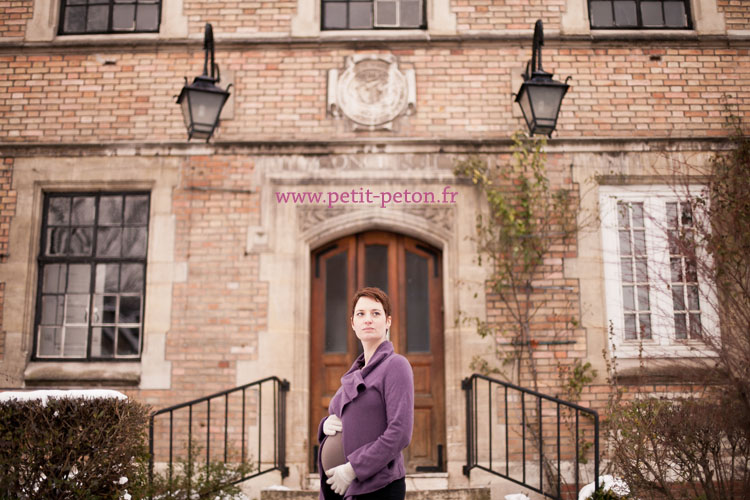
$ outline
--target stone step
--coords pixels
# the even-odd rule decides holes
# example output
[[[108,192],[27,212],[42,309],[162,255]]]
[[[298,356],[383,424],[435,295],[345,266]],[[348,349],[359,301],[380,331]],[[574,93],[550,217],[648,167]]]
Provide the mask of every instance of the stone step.
[[[406,500],[490,500],[490,488],[464,488],[462,489],[447,489],[433,490],[407,491],[406,496]],[[318,500],[318,491],[310,490],[287,490],[267,489],[261,491],[260,500]]]

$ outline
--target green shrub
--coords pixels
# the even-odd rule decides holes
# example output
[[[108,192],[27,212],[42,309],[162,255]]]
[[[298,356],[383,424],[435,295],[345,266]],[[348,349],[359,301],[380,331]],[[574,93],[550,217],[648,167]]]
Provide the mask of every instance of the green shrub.
[[[120,499],[141,471],[139,464],[145,462],[147,455],[146,436],[148,408],[138,402],[109,398],[79,398],[49,398],[45,403],[39,400],[25,401],[12,400],[0,402],[0,497],[12,499]]]

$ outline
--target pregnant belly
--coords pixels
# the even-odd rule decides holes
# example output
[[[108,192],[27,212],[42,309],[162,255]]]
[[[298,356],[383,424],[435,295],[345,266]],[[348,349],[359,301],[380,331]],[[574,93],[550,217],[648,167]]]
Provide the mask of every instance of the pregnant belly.
[[[342,433],[338,431],[335,435],[326,437],[322,444],[321,453],[321,461],[324,471],[330,470],[332,468],[346,463],[346,458],[344,454],[343,446]]]

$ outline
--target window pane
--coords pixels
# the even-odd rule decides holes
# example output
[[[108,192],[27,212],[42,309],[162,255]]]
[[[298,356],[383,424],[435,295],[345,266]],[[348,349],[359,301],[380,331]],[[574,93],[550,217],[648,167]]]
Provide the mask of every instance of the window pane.
[[[674,315],[675,325],[675,338],[680,339],[687,339],[687,334],[686,315],[681,313]]]
[[[47,221],[48,225],[68,225],[70,221],[70,209],[71,199],[66,197],[64,198],[58,197],[56,198],[50,198],[47,217]]]
[[[685,4],[681,1],[666,1],[664,4],[665,24],[670,27],[687,27],[687,14],[685,10]]]
[[[86,32],[99,32],[106,31],[108,27],[108,23],[109,9],[107,5],[97,5],[93,6],[89,6],[87,15]]]
[[[94,299],[94,313],[93,322],[97,324],[115,324],[116,322],[117,296],[113,295],[96,295]]]
[[[121,253],[122,239],[122,230],[119,226],[112,228],[100,228],[97,237],[97,256],[102,257],[120,257]]]
[[[641,339],[651,339],[652,337],[650,315],[648,314],[641,314],[639,318],[640,324],[640,331],[639,329]]]
[[[638,231],[633,231],[634,254],[641,256],[646,255],[646,244],[645,231],[640,230]]]
[[[678,228],[677,211],[677,203],[672,202],[666,203],[667,219],[667,227],[674,229]]]
[[[376,12],[377,18],[375,23],[379,26],[396,26],[398,22],[397,16],[398,12],[397,9],[398,5],[397,2],[389,0],[378,0],[376,3]]]
[[[626,340],[632,340],[637,339],[636,324],[636,318],[635,314],[626,314],[624,318],[624,322],[625,332],[624,332]]]
[[[637,26],[636,2],[632,0],[614,0],[614,10],[615,24],[622,27],[631,26]]]
[[[65,297],[65,324],[69,325],[73,324],[78,325],[86,324],[88,319],[88,310],[89,294],[67,294]]]
[[[140,323],[141,319],[141,304],[140,297],[136,296],[120,296],[119,317],[118,323],[123,324],[136,323]]]
[[[681,286],[673,286],[672,288],[673,302],[673,306],[675,311],[685,311],[684,288]]]
[[[627,258],[621,260],[621,271],[622,275],[621,278],[623,282],[630,283],[634,281],[633,268],[631,259]]]
[[[642,21],[644,26],[663,26],[664,22],[662,12],[662,7],[661,2],[653,1],[645,1],[641,3],[641,11]]]
[[[64,33],[81,33],[85,31],[85,20],[86,6],[81,7],[68,7],[65,9],[64,26]]]
[[[90,227],[78,227],[72,229],[69,246],[69,254],[71,255],[82,256],[91,255],[93,247],[93,240],[94,230]]]
[[[41,327],[40,330],[39,344],[38,348],[39,356],[58,356],[61,354],[62,340],[62,328],[58,327],[51,328],[49,327]]]
[[[429,263],[427,258],[407,251],[406,256],[406,301],[407,323],[407,352],[430,352],[430,335],[429,284],[428,271]]]
[[[701,319],[700,314],[696,313],[692,313],[689,315],[690,325],[690,339],[700,339],[702,336],[702,330]]]
[[[688,306],[689,310],[695,311],[700,310],[699,290],[698,286],[692,285],[694,286],[688,286],[687,288]]]
[[[591,23],[593,27],[611,27],[614,23],[612,11],[612,6],[610,1],[590,1],[590,7]]]
[[[64,350],[63,357],[86,357],[87,328],[83,327],[78,327],[74,328],[68,327],[65,330]]]
[[[100,200],[99,206],[98,225],[102,226],[113,225],[120,225],[122,222],[122,196],[103,196]]]
[[[377,287],[388,293],[388,247],[385,245],[367,245],[365,249],[365,282],[364,286],[372,286]]]
[[[323,29],[345,29],[347,26],[347,5],[344,3],[325,2],[323,5]]]
[[[64,301],[64,296],[56,295],[47,295],[42,297],[42,312],[41,325],[63,325],[64,311],[63,307]]]
[[[649,291],[648,286],[637,286],[638,306],[639,311],[646,311],[650,310]]]
[[[125,224],[148,224],[149,209],[148,196],[127,196],[125,202]]]
[[[625,311],[631,311],[635,310],[634,291],[634,287],[630,286],[622,286],[623,294],[623,307]]]
[[[140,339],[140,328],[118,328],[117,347],[117,355],[122,355],[126,356],[131,355],[137,355],[139,351]]]
[[[55,264],[49,264],[44,267],[43,280],[43,288],[42,286],[43,293],[62,293],[65,289],[67,267],[65,265]]]
[[[123,233],[123,256],[128,257],[142,257],[146,255],[147,239],[147,232],[145,227],[139,227],[133,228],[125,227]]]
[[[122,264],[121,269],[120,292],[143,292],[144,268],[142,264]]]
[[[682,268],[682,259],[678,257],[676,258],[670,258],[670,268],[671,280],[674,284],[674,282],[678,282],[678,283],[683,281]]]
[[[71,264],[68,269],[67,292],[72,293],[89,293],[91,275],[90,270],[91,272],[90,266],[86,264]]]
[[[350,2],[349,7],[349,29],[369,29],[373,27],[372,11],[373,9],[372,3],[368,2]]]
[[[646,259],[638,259],[635,261],[636,273],[636,278],[637,282],[642,283],[648,282],[648,267]]]
[[[347,305],[347,252],[342,252],[326,260],[326,297],[325,348],[325,353],[342,352],[347,352],[348,319],[349,311]]]
[[[401,0],[400,5],[400,27],[417,27],[422,25],[422,8],[421,1]]]
[[[627,203],[622,202],[618,202],[617,206],[618,228],[625,229],[630,227],[629,208]]]
[[[119,264],[97,264],[96,271],[95,292],[101,293],[104,292],[119,292]]]
[[[95,216],[95,201],[94,197],[74,197],[72,203],[71,225],[93,225]]]
[[[49,228],[47,232],[47,246],[45,250],[46,255],[51,256],[63,255],[66,254],[69,237],[69,229],[65,227],[61,228]]]
[[[691,259],[685,259],[685,269],[686,281],[689,282],[694,283],[698,281],[697,276],[697,271],[696,262]]]
[[[632,221],[633,227],[638,228],[644,228],[644,210],[643,203],[634,203],[631,205],[632,213]]]
[[[630,232],[626,230],[627,231],[619,231],[620,247],[620,252],[622,256],[632,255],[631,251]]]
[[[92,349],[91,354],[95,357],[113,357],[114,353],[115,327],[104,327],[102,328],[94,328],[92,331]]]
[[[159,9],[158,5],[141,5],[138,5],[136,20],[136,27],[138,31],[154,31],[158,29]]]

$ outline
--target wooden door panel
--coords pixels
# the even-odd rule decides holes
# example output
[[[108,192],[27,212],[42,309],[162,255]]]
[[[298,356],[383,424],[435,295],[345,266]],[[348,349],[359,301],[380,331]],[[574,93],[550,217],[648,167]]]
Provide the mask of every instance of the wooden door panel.
[[[310,439],[311,445],[317,444],[317,425],[327,413],[327,408],[331,398],[340,385],[340,378],[361,351],[361,346],[352,332],[348,316],[350,298],[356,290],[364,286],[377,286],[387,292],[392,302],[393,321],[389,332],[396,352],[407,357],[413,367],[415,388],[415,410],[412,442],[404,452],[408,472],[414,472],[419,467],[436,467],[438,458],[437,445],[445,443],[444,393],[441,258],[439,251],[412,238],[382,231],[374,231],[344,238],[312,253],[313,273],[311,307],[311,406]],[[344,343],[340,336],[326,340],[333,330],[326,326],[326,317],[331,318],[329,301],[332,295],[341,294],[342,284],[326,281],[346,273],[348,299],[346,303],[346,352],[328,352],[332,346],[340,351]],[[327,266],[340,267],[344,261],[348,267],[345,273],[340,270],[332,274]],[[339,324],[334,333],[340,334]]]

